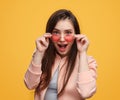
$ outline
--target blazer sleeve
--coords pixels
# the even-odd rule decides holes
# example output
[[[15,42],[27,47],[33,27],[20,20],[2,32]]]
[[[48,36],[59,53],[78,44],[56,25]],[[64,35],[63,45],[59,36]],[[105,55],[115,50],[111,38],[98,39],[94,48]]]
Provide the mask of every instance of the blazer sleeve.
[[[31,62],[28,69],[27,70],[24,77],[24,81],[27,88],[31,90],[31,89],[35,89],[38,85],[40,82],[40,77],[42,73],[41,69],[41,65],[37,65],[33,63],[35,62],[32,61]]]
[[[78,73],[77,77],[78,75],[77,80],[77,89],[80,94],[83,98],[88,98],[92,96],[96,91],[96,84],[97,74],[96,70],[97,68],[97,64],[94,58],[90,56],[88,56],[88,62],[89,70],[87,71]]]

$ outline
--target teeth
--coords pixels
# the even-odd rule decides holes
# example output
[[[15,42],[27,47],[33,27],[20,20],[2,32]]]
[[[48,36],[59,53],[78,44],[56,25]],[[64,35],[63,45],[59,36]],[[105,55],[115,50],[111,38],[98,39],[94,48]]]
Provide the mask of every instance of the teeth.
[[[64,47],[64,48],[68,45],[59,45],[61,44],[57,45],[60,47]]]

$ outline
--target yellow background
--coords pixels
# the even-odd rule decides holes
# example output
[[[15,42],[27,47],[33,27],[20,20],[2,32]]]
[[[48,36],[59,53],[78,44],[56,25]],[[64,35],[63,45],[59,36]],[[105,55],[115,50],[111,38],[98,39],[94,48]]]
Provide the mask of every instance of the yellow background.
[[[93,55],[97,61],[98,65],[97,93],[89,100],[120,100],[120,82],[119,78],[120,74],[120,37],[120,0],[0,0],[0,100],[33,100],[33,91],[29,91],[25,86],[23,80],[26,69],[27,70],[33,51],[35,47],[35,40],[38,36],[42,35],[45,31],[45,26],[48,19],[51,14],[56,10],[62,8],[70,9],[77,17],[79,21],[81,27],[81,31],[87,35],[90,41],[90,46],[88,52],[89,55]]]

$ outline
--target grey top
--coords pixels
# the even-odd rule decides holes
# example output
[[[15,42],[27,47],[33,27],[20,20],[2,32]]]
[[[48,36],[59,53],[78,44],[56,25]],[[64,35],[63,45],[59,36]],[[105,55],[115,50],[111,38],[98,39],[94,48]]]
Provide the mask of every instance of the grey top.
[[[58,67],[54,74],[51,81],[50,82],[47,90],[45,96],[44,100],[57,100],[57,85],[58,71]]]

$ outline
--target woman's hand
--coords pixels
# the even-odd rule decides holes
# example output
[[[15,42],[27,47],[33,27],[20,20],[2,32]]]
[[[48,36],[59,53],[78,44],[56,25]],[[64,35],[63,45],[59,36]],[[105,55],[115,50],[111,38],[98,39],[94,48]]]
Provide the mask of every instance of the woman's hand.
[[[46,33],[41,37],[39,37],[36,41],[36,48],[40,53],[44,53],[47,48],[48,48],[49,42],[49,37],[50,39],[52,35],[50,33]]]
[[[41,37],[39,37],[36,41],[36,49],[33,55],[33,60],[31,60],[35,63],[33,64],[40,65],[42,60],[42,59],[44,55],[45,50],[48,48],[49,43],[49,39],[51,36],[51,34],[50,33],[46,33]]]
[[[79,35],[76,34],[75,36],[78,50],[81,54],[83,52],[85,51],[86,53],[89,45],[89,41],[87,37],[86,36],[82,34],[77,34]]]

